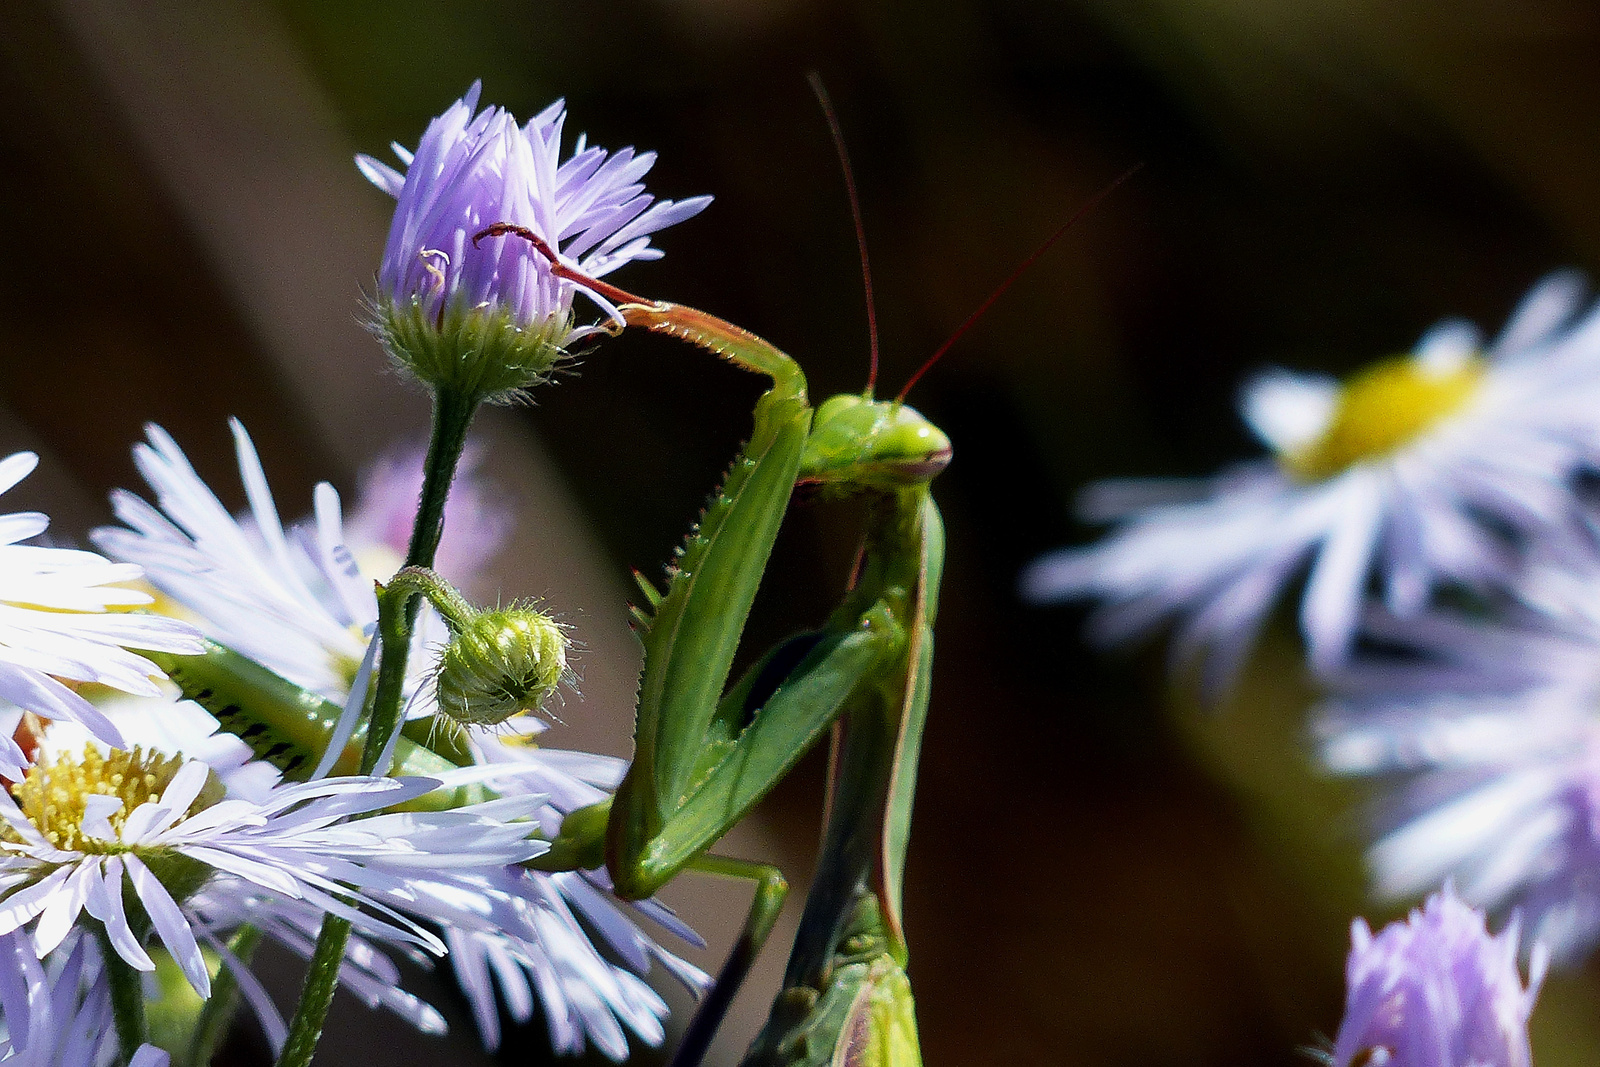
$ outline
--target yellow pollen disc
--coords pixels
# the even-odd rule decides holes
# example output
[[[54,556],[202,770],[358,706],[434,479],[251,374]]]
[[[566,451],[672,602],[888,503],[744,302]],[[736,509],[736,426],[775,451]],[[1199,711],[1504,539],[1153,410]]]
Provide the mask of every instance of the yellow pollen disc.
[[[118,842],[89,837],[81,832],[86,798],[92,794],[121,797],[123,808],[108,820],[119,836],[128,815],[146,801],[156,801],[185,761],[180,756],[168,757],[136,747],[132,752],[113,750],[105,756],[89,744],[79,759],[64,754],[53,761],[43,759],[28,770],[24,780],[12,788],[21,810],[57,849],[87,853],[110,853],[124,850]],[[193,814],[221,798],[208,786],[187,814]]]
[[[1326,479],[1362,461],[1389,455],[1461,408],[1474,396],[1485,369],[1482,360],[1474,357],[1448,368],[1434,368],[1409,355],[1381,361],[1344,382],[1332,416],[1323,434],[1306,445],[1280,454],[1281,465],[1302,482]]]

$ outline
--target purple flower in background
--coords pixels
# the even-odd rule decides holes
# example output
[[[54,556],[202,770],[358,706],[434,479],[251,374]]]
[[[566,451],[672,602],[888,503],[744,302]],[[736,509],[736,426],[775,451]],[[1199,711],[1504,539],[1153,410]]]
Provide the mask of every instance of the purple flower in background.
[[[565,103],[558,100],[521,127],[510,113],[499,107],[477,108],[481,84],[475,83],[468,93],[429,125],[414,153],[392,146],[406,169],[404,174],[364,154],[356,159],[362,174],[398,201],[378,279],[377,330],[393,357],[430,384],[461,389],[488,400],[505,400],[543,379],[572,342],[600,330],[600,326],[575,326],[571,303],[578,286],[551,273],[548,262],[520,235],[492,236],[475,245],[473,237],[495,223],[508,223],[538,233],[570,265],[591,276],[600,277],[633,260],[660,258],[649,235],[700,212],[710,197],[655,201],[641,183],[656,157],[627,148],[612,154],[579,138],[569,159],[560,162]]]
[[[1389,898],[1417,895],[1449,877],[1467,901],[1497,913],[1517,910],[1531,936],[1546,945],[1557,963],[1577,962],[1600,941],[1600,550],[1585,538],[1547,539],[1520,581],[1515,598],[1499,605],[1493,616],[1437,610],[1404,621],[1375,612],[1367,621],[1368,633],[1404,655],[1363,661],[1340,677],[1333,697],[1313,716],[1322,762],[1333,773],[1379,778],[1374,814],[1379,834],[1368,855],[1377,892]]]
[[[380,457],[362,473],[358,502],[344,522],[347,542],[367,572],[387,577],[402,565],[416,517],[423,482],[424,446],[398,448]],[[497,501],[497,493],[475,473],[484,450],[468,445],[459,464],[446,508],[444,530],[433,568],[469,595],[490,594],[495,591],[476,588],[483,581],[485,564],[495,555],[510,531],[512,517]]]
[[[1352,925],[1352,949],[1347,962],[1347,1008],[1330,1058],[1333,1067],[1527,1067],[1531,1062],[1527,1025],[1546,964],[1542,946],[1534,946],[1530,979],[1525,988],[1517,967],[1518,933],[1516,921],[1498,936],[1489,936],[1483,914],[1463,903],[1448,884],[1405,920],[1391,923],[1375,936],[1362,918]]]

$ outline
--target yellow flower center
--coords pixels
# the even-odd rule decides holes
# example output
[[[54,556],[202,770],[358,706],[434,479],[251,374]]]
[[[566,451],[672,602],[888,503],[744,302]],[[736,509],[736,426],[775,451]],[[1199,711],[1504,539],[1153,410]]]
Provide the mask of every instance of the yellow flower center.
[[[1413,356],[1402,356],[1382,361],[1344,382],[1333,413],[1323,433],[1311,442],[1280,454],[1281,465],[1302,482],[1326,479],[1360,462],[1389,455],[1464,406],[1474,396],[1485,369],[1482,360],[1473,356],[1448,367],[1432,366]]]
[[[119,840],[126,818],[145,801],[157,801],[185,761],[181,756],[168,757],[136,747],[130,752],[113,749],[108,755],[87,744],[80,759],[64,754],[53,761],[43,758],[28,770],[25,779],[12,789],[20,808],[53,846],[66,851],[103,854],[127,851],[120,841],[88,836],[82,829],[86,798],[95,794],[121,798],[124,806],[108,819]],[[185,815],[192,815],[221,799],[223,789],[214,775]]]

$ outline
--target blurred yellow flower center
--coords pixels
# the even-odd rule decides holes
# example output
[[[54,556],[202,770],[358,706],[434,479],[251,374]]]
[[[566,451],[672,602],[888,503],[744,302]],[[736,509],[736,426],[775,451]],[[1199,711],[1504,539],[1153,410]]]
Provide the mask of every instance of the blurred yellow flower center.
[[[119,838],[128,815],[146,801],[157,801],[185,760],[180,756],[170,757],[136,748],[131,752],[115,750],[104,756],[90,744],[78,760],[66,754],[52,761],[43,758],[27,771],[26,778],[12,789],[22,810],[50,843],[61,850],[105,854],[128,850],[117,841],[87,836],[82,829],[86,798],[94,794],[121,798],[124,806],[108,820]],[[191,808],[191,814],[218,800],[209,786]]]
[[[1382,361],[1347,380],[1340,391],[1333,414],[1321,435],[1307,444],[1280,454],[1280,462],[1295,478],[1308,482],[1326,479],[1358,463],[1388,455],[1421,435],[1441,420],[1462,408],[1475,394],[1483,374],[1483,361],[1473,356],[1447,368],[1434,367],[1411,355]]]

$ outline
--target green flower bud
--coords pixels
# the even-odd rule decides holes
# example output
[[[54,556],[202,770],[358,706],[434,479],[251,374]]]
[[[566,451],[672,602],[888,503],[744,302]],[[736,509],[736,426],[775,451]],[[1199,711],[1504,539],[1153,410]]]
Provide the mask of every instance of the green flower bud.
[[[460,723],[483,725],[499,724],[519,712],[537,710],[566,675],[566,653],[568,642],[564,626],[532,608],[514,606],[506,609],[479,612],[458,626],[453,624],[454,635],[441,656],[437,679],[437,702],[442,713]]]

